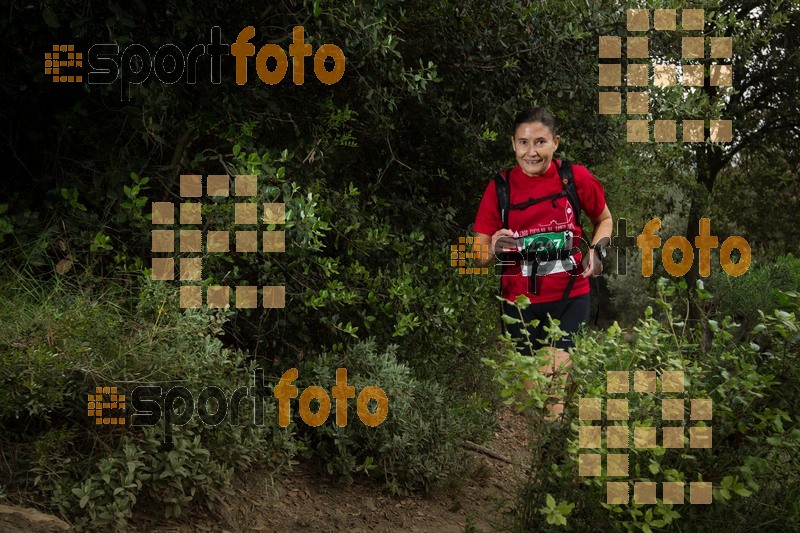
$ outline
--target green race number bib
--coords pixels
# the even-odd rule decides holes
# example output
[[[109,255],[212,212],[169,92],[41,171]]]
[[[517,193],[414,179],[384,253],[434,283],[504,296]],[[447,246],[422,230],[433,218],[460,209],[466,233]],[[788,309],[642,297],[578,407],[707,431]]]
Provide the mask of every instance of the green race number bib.
[[[523,237],[523,248],[535,252],[548,252],[561,251],[565,249],[567,242],[567,236],[566,232],[554,232],[552,233],[541,233]],[[571,248],[571,233],[569,237]]]
[[[518,239],[518,247],[536,253],[543,252],[550,253],[563,251],[572,249],[573,235],[572,231],[565,231],[563,232],[548,232],[535,234],[523,237]],[[571,257],[564,260],[555,260],[538,263],[537,271],[539,275],[546,275],[556,273],[570,271],[575,264]],[[526,261],[522,261],[522,275],[531,275],[534,263]]]

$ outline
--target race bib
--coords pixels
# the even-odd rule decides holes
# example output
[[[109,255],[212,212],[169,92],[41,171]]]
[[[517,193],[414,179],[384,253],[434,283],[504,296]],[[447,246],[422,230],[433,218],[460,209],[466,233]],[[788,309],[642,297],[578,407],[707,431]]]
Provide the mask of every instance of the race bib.
[[[546,252],[561,251],[572,247],[572,231],[563,231],[565,232],[540,233],[527,236],[522,238],[523,242],[522,247],[530,251],[539,252]]]
[[[546,254],[559,253],[565,250],[571,250],[573,241],[573,232],[568,230],[561,232],[553,232],[539,233],[523,237],[517,239],[519,248],[527,250],[530,252]],[[538,263],[537,274],[541,276],[555,273],[571,271],[576,264],[570,255],[567,259],[561,260],[557,259]],[[522,261],[522,275],[530,276],[535,263],[531,261]]]

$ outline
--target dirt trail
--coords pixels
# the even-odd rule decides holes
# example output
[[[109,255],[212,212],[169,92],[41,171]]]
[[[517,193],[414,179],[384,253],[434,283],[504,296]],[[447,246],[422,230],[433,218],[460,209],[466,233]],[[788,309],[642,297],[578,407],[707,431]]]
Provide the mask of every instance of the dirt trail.
[[[4,533],[63,533],[71,531],[72,528],[67,523],[56,517],[42,513],[36,509],[0,504],[0,530]]]
[[[158,532],[228,532],[250,531],[281,532],[314,531],[327,532],[357,532],[388,531],[449,533],[462,532],[469,523],[476,531],[492,531],[502,527],[503,516],[510,508],[529,461],[528,434],[524,417],[508,409],[499,414],[497,431],[493,440],[485,445],[517,463],[513,465],[470,451],[477,466],[460,487],[452,487],[431,496],[393,497],[368,479],[358,479],[352,486],[338,484],[316,471],[309,465],[301,464],[294,471],[277,477],[273,486],[266,486],[263,474],[252,472],[239,476],[234,495],[226,499],[225,509],[215,516],[197,514],[174,520],[142,513],[132,522],[139,531]]]

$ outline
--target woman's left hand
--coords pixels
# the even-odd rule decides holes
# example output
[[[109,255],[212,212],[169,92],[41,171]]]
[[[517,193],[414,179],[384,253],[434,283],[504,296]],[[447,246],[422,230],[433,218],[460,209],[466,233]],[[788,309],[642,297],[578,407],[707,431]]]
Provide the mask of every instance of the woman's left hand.
[[[583,270],[581,276],[585,278],[590,277],[598,277],[602,274],[603,268],[602,260],[600,258],[598,254],[595,250],[590,248],[583,256],[582,262]]]

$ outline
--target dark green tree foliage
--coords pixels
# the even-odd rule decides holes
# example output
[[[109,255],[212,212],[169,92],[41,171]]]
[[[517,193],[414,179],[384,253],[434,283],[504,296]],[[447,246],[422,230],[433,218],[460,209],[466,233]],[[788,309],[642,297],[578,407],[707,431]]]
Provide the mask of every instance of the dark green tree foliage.
[[[102,273],[140,271],[149,261],[149,201],[176,200],[178,174],[255,172],[271,187],[265,201],[286,201],[294,219],[287,226],[288,254],[262,262],[240,257],[232,262],[211,258],[213,276],[255,283],[286,282],[291,311],[240,315],[231,334],[257,353],[283,353],[293,359],[310,347],[365,335],[408,341],[407,347],[429,344],[432,336],[443,340],[430,351],[446,358],[431,369],[431,375],[461,363],[463,341],[478,347],[481,327],[444,300],[451,298],[485,299],[475,294],[474,280],[453,278],[444,247],[466,231],[489,176],[509,161],[508,138],[512,115],[524,105],[545,104],[559,110],[570,155],[590,163],[610,154],[606,124],[580,118],[593,115],[595,96],[591,86],[578,82],[594,71],[594,41],[583,28],[597,24],[598,14],[582,7],[567,30],[532,6],[508,2],[452,4],[446,2],[302,3],[231,7],[202,1],[189,10],[170,2],[153,8],[143,3],[96,5],[27,6],[11,1],[2,31],[20,45],[4,75],[3,90],[15,104],[5,111],[9,145],[18,164],[12,172],[11,209],[3,218],[14,235],[5,245],[18,244],[17,256],[47,272],[63,257],[74,261],[76,274],[89,283]],[[54,84],[43,78],[40,58],[52,42],[74,43],[79,50],[99,42],[144,44],[152,52],[166,42],[185,50],[209,41],[211,26],[220,26],[223,42],[232,43],[244,25],[256,27],[255,49],[271,41],[287,48],[293,26],[303,24],[307,41],[316,47],[329,41],[343,48],[348,63],[344,78],[332,88],[317,82],[307,59],[305,85],[295,86],[289,73],[281,84],[268,87],[257,78],[251,57],[247,85],[235,85],[233,60],[223,62],[222,84],[211,84],[208,65],[201,61],[196,84],[162,84],[154,78],[133,88],[131,101],[120,101],[120,82],[107,86]],[[431,361],[415,364],[408,350],[401,349],[417,372],[426,373]],[[411,269],[417,262],[431,266]]]
[[[796,205],[797,46],[797,7],[795,3],[711,2],[696,5],[707,9],[708,34],[734,35],[734,90],[723,94],[708,86],[687,101],[666,91],[654,112],[671,108],[736,119],[735,143],[725,146],[633,146],[625,142],[623,120],[597,115],[597,36],[624,34],[626,5],[615,2],[410,1],[338,2],[324,0],[259,3],[179,2],[25,2],[1,0],[0,31],[7,61],[0,73],[2,141],[9,156],[0,209],[0,248],[9,266],[25,270],[41,280],[63,279],[89,298],[122,284],[138,296],[150,262],[150,202],[178,201],[179,174],[257,174],[261,184],[256,201],[286,203],[286,254],[235,254],[206,256],[205,284],[286,284],[287,309],[240,311],[226,325],[225,343],[242,348],[270,371],[305,365],[322,375],[348,359],[349,343],[371,339],[369,354],[392,353],[386,368],[402,367],[403,385],[413,388],[435,380],[441,387],[425,398],[464,410],[465,433],[479,434],[481,397],[465,400],[475,392],[491,398],[492,386],[480,358],[490,353],[496,330],[495,277],[457,276],[448,263],[448,245],[467,232],[481,195],[492,174],[512,162],[508,143],[513,116],[522,106],[549,105],[561,121],[564,157],[588,165],[605,182],[614,216],[640,215],[655,205],[689,212],[689,229],[708,210],[705,198],[717,182],[746,191],[719,199],[721,204],[747,213],[725,221],[767,238],[766,214],[776,215],[773,205],[758,200],[758,190],[774,184],[773,167],[779,169],[779,200]],[[219,26],[223,43],[233,43],[242,27],[254,25],[256,50],[270,42],[288,48],[293,27],[301,24],[312,47],[331,42],[341,47],[348,61],[343,79],[331,87],[317,81],[307,58],[303,86],[293,85],[291,70],[281,84],[262,84],[250,58],[247,85],[236,85],[234,61],[223,61],[221,84],[211,83],[208,63],[200,61],[196,83],[163,84],[152,77],[123,101],[119,81],[109,86],[51,83],[43,74],[44,53],[55,44],[71,44],[85,52],[93,43],[142,44],[152,53],[168,42],[185,51],[209,41],[212,27]],[[393,472],[379,456],[374,458],[394,487],[431,486],[448,468],[424,469],[436,454],[430,447],[405,472]],[[353,433],[353,444],[336,464],[330,447],[323,454],[340,473],[374,455],[386,434]],[[49,415],[31,410],[16,424],[22,444],[52,437]],[[205,226],[231,229],[232,199],[211,201],[203,210]],[[69,391],[95,380],[85,369],[69,377]],[[453,419],[444,417],[436,431],[452,436]],[[312,435],[322,447],[330,446],[330,432]],[[653,40],[653,50],[666,56],[666,41]],[[68,494],[61,500],[72,513],[86,494],[76,504]],[[137,313],[135,302],[119,298],[126,312]],[[32,398],[55,409],[52,398]],[[454,445],[439,443],[452,459]],[[24,389],[14,402],[29,402]],[[790,228],[775,240],[795,235]]]
[[[718,179],[725,172],[729,173],[723,195],[733,200],[721,202],[727,207],[735,207],[738,195],[730,192],[742,189],[745,196],[751,190],[759,190],[767,197],[759,202],[757,210],[772,220],[774,225],[788,228],[787,235],[777,239],[787,244],[793,242],[794,227],[791,206],[798,204],[796,172],[786,195],[787,181],[784,169],[789,170],[783,161],[796,159],[800,126],[800,94],[796,80],[800,71],[800,53],[797,46],[800,39],[800,6],[795,2],[760,2],[739,1],[702,3],[708,12],[706,22],[712,34],[733,37],[733,92],[710,86],[708,78],[701,94],[704,108],[717,116],[735,120],[733,143],[696,145],[694,152],[695,181],[698,186],[693,190],[686,237],[693,238],[698,232],[698,220],[714,211],[712,201]],[[763,189],[743,178],[753,173],[757,177],[766,173],[768,177]],[[759,231],[758,236],[767,238],[756,244],[758,250],[769,250],[772,238]],[[689,286],[693,286],[698,274],[695,266],[688,275]],[[773,201],[785,208],[776,212],[770,207]],[[747,227],[758,231],[760,224],[751,222]]]

